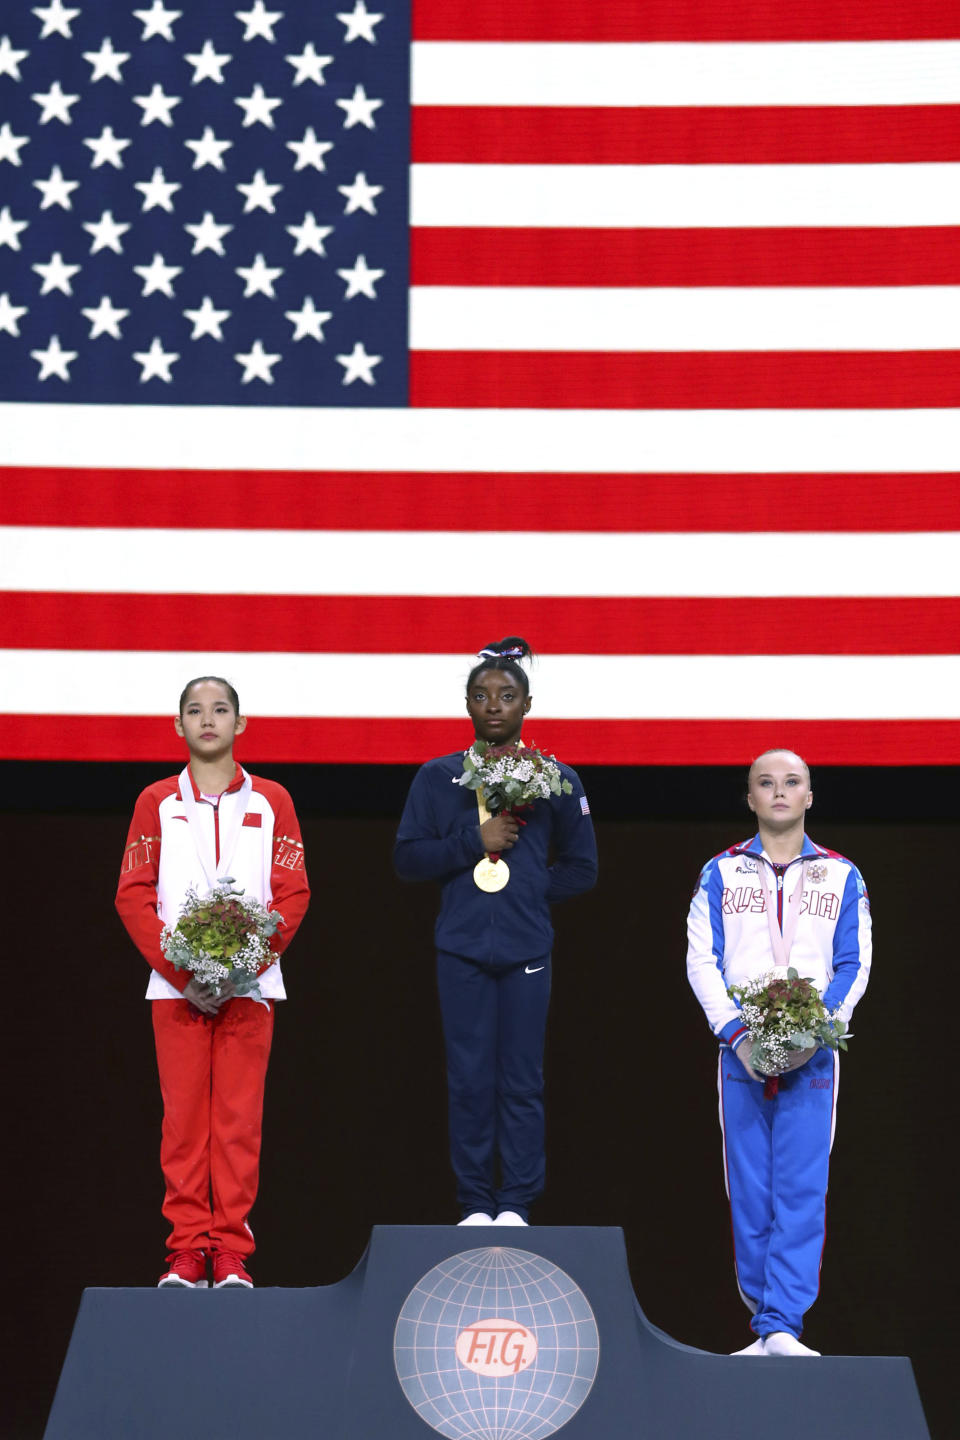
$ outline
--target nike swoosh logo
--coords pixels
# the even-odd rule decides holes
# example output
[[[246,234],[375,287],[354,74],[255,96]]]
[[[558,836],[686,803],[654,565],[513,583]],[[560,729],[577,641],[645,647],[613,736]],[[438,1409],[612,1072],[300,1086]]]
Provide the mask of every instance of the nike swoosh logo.
[[[545,966],[533,967],[531,967],[528,964],[525,968],[525,974],[532,974],[537,973],[545,969]]]

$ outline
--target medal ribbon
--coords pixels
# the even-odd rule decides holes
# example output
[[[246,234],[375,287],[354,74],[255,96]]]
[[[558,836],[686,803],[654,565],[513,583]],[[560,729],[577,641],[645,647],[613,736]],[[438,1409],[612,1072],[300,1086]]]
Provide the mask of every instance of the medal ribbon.
[[[481,826],[488,820],[494,818],[484,802],[482,787],[476,791],[478,808],[479,822]],[[485,857],[496,865],[500,859],[500,852],[485,852]],[[525,748],[521,738],[516,742],[519,749]],[[509,808],[504,813],[511,813]]]
[[[766,875],[766,863],[762,858],[758,860],[758,874],[764,895],[764,907],[767,917],[775,968],[787,969],[799,919],[806,886],[806,858],[801,860],[801,875],[799,884],[789,896],[785,891],[786,870],[775,887],[772,896],[767,886]],[[764,1099],[772,1099],[777,1095],[779,1088],[779,1075],[770,1075],[765,1078]],[[781,885],[784,896],[784,921],[782,933],[776,918],[776,895]]]
[[[213,888],[219,880],[230,876],[230,869],[252,788],[252,782],[248,774],[243,770],[243,783],[239,791],[221,795],[218,807],[220,827],[220,858],[218,864],[212,838],[206,827],[202,825],[194,790],[189,764],[181,774],[179,782],[180,792],[197,855],[209,888]]]
[[[484,801],[482,789],[476,791],[478,810],[479,823],[481,827],[488,820],[493,818]],[[485,858],[489,860],[494,864],[498,863],[500,858],[499,852],[490,853],[485,851]]]
[[[799,920],[805,888],[807,859],[802,859],[800,884],[787,896],[784,886],[784,921],[782,933],[776,918],[776,899],[777,889],[774,889],[771,904],[771,893],[767,888],[765,862],[761,859],[758,864],[758,874],[764,894],[764,906],[767,916],[775,967],[786,969],[789,965],[789,959]]]

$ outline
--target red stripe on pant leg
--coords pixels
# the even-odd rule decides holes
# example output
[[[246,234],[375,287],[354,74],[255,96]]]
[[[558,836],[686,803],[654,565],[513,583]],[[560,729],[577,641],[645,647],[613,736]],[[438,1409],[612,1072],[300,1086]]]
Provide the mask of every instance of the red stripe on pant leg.
[[[756,1302],[746,1295],[740,1283],[740,1272],[737,1256],[736,1234],[733,1215],[733,1198],[731,1193],[730,1172],[727,1137],[728,1129],[726,1119],[723,1065],[724,1050],[720,1049],[718,1056],[718,1075],[717,1080],[719,1103],[719,1115],[722,1143],[722,1152],[725,1186],[728,1203],[728,1215],[734,1264],[735,1283],[742,1300],[752,1314],[756,1313]]]
[[[830,1141],[830,1150],[831,1156],[835,1135],[839,1077],[839,1053],[834,1051],[834,1059],[832,1097]],[[826,1232],[827,1225],[826,1219],[829,1203],[829,1187],[824,1198],[823,1242],[818,1265],[818,1281],[817,1294],[819,1295],[821,1280],[823,1255],[825,1250]]]

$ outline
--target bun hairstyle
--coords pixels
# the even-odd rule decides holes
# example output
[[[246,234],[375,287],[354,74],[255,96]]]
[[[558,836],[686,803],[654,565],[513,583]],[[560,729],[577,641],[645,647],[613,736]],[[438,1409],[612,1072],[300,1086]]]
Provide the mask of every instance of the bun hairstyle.
[[[188,682],[181,694],[179,704],[179,714],[182,718],[184,708],[189,698],[191,690],[197,685],[203,683],[216,683],[224,688],[237,716],[240,716],[240,704],[237,691],[224,677],[208,675],[194,678]]]
[[[467,692],[471,689],[479,675],[488,670],[496,670],[505,672],[513,676],[525,695],[529,694],[529,679],[522,662],[534,658],[535,653],[524,638],[516,636],[508,636],[499,641],[490,643],[478,652],[478,661],[469,674],[466,686]]]

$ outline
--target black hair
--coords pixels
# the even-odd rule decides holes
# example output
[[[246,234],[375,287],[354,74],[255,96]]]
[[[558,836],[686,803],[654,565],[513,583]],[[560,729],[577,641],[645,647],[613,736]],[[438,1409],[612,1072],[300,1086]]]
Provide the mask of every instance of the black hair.
[[[508,673],[515,679],[525,695],[529,694],[529,678],[521,663],[522,659],[533,659],[535,653],[524,638],[516,636],[509,636],[498,641],[490,643],[479,652],[479,660],[469,674],[465,690],[470,691],[479,675],[488,670],[496,670]]]
[[[240,704],[238,694],[233,685],[223,677],[210,675],[196,677],[189,681],[182,691],[179,702],[179,714],[182,718],[184,707],[188,700],[190,692],[194,686],[203,683],[217,683],[225,689],[238,717],[240,713]]]

